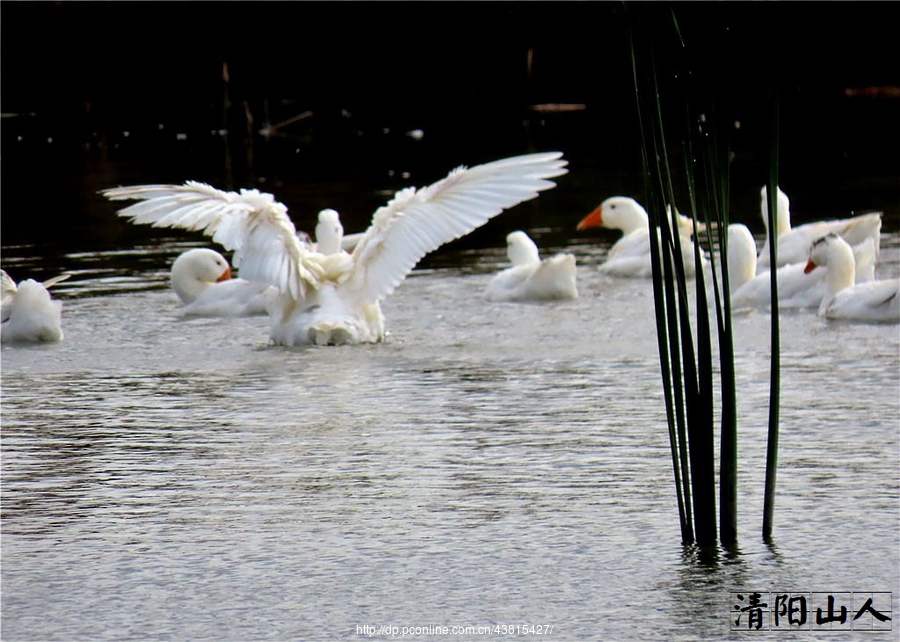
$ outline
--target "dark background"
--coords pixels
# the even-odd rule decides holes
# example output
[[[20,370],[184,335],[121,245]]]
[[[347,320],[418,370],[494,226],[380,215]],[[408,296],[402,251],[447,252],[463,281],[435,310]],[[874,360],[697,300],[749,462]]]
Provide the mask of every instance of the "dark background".
[[[574,223],[604,197],[619,193],[642,197],[640,146],[629,33],[629,5],[609,2],[0,2],[3,247],[50,236],[126,242],[112,208],[95,191],[117,184],[203,180],[224,188],[257,187],[274,192],[295,213],[336,205],[359,228],[392,189],[432,182],[459,164],[473,164],[527,151],[559,149],[570,162],[570,174],[540,200],[553,210],[556,225],[574,235]],[[683,2],[640,4],[642,12],[677,17],[681,38],[659,43],[667,82],[690,70],[695,82],[718,95],[726,118],[741,122],[732,132],[732,215],[759,233],[759,188],[766,180],[773,97],[779,102],[779,182],[791,197],[794,221],[884,210],[886,230],[900,228],[900,76],[895,8],[888,2]],[[275,137],[260,134],[265,126],[293,118]],[[578,105],[571,111],[538,111],[535,105]],[[425,132],[421,141],[406,135],[416,128]]]

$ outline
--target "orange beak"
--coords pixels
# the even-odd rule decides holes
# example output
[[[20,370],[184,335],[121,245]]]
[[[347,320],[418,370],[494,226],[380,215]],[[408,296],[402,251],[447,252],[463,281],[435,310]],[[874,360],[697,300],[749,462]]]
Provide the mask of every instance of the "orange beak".
[[[219,282],[225,281],[231,279],[231,270],[228,266],[225,270],[216,281]]]
[[[809,259],[804,269],[804,273],[807,274],[814,270],[817,266],[817,264],[811,259]]]
[[[575,229],[579,231],[592,228],[603,227],[602,212],[602,206],[599,206],[580,221]]]

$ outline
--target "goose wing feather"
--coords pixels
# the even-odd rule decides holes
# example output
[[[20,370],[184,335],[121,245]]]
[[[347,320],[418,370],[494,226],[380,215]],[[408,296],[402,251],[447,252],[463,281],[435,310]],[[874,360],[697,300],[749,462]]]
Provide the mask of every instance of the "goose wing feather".
[[[139,224],[149,224],[155,227],[169,227],[202,232],[227,249],[234,251],[233,262],[245,279],[270,283],[296,300],[305,296],[308,287],[316,287],[321,274],[320,268],[299,240],[293,223],[287,214],[287,208],[270,194],[243,189],[239,193],[220,190],[200,182],[188,181],[182,185],[143,185],[102,190],[102,194],[111,200],[135,199],[139,201],[119,211],[119,215]]]
[[[556,185],[548,179],[566,174],[566,163],[558,152],[518,156],[469,168],[461,167],[454,170],[445,178],[423,189],[409,188],[399,191],[389,203],[376,211],[371,225],[360,239],[353,252],[354,265],[348,283],[364,301],[375,302],[389,295],[422,257],[444,244],[467,234],[506,209],[537,196],[539,192]]]

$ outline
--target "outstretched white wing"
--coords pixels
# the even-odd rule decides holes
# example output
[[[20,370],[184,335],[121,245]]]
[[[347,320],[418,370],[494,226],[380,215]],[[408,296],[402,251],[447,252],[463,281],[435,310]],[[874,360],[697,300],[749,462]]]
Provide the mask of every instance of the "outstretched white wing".
[[[399,191],[389,203],[375,212],[372,223],[353,250],[354,267],[347,284],[358,292],[363,301],[374,302],[390,294],[422,257],[444,244],[469,233],[506,209],[537,196],[539,192],[555,186],[549,179],[567,173],[561,153],[552,152],[517,156],[473,167],[453,170],[447,177],[423,189],[409,188]]]
[[[119,215],[128,218],[134,223],[201,231],[226,248],[234,251],[233,264],[238,267],[242,278],[269,283],[296,299],[304,297],[307,287],[316,287],[321,273],[318,263],[308,260],[309,252],[301,244],[284,205],[276,201],[272,195],[254,190],[242,190],[238,193],[219,190],[200,182],[189,181],[182,185],[141,185],[103,190],[102,194],[112,200],[136,199],[140,201],[119,211]]]

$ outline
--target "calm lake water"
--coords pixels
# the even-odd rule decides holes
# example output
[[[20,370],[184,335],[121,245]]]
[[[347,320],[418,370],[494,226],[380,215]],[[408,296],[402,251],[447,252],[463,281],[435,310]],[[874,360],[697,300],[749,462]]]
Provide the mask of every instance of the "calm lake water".
[[[896,326],[830,323],[808,312],[783,314],[781,434],[774,544],[761,542],[769,364],[769,314],[752,311],[735,317],[739,410],[740,553],[701,563],[680,539],[656,347],[651,284],[598,275],[611,239],[579,237],[558,226],[532,232],[546,254],[565,248],[578,256],[579,300],[552,304],[490,303],[480,297],[492,273],[506,262],[501,245],[444,251],[415,271],[383,305],[390,335],[384,345],[289,349],[269,345],[265,318],[177,320],[177,298],[168,285],[168,266],[179,252],[202,241],[141,229],[142,241],[124,248],[37,255],[26,246],[6,247],[3,267],[12,273],[47,271],[63,263],[75,276],[54,290],[64,304],[65,341],[54,345],[2,348],[3,464],[2,612],[3,640],[280,640],[370,639],[475,639],[541,637],[533,634],[431,634],[413,627],[544,626],[548,638],[564,640],[896,639],[896,626],[864,614],[855,627],[878,625],[888,633],[846,632],[868,596],[877,610],[896,618],[900,581],[900,337]],[[752,593],[807,593],[813,609],[830,593],[851,611],[843,633],[828,633],[826,624],[798,634],[732,631],[737,607]],[[887,232],[879,277],[900,275],[900,235]]]

